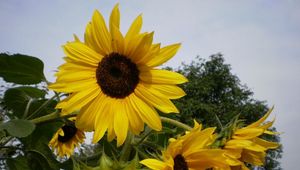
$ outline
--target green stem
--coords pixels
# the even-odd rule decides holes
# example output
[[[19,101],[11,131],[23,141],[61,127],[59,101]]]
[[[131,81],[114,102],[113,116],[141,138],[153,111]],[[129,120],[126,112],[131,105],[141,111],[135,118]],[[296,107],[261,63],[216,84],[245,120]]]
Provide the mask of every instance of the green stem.
[[[127,162],[129,158],[132,148],[132,143],[133,137],[134,137],[132,133],[128,132],[128,135],[124,145],[121,152],[120,161],[123,162]]]
[[[190,131],[193,129],[191,127],[187,125],[176,120],[170,118],[164,117],[160,116],[162,117],[160,117],[162,121],[176,126],[180,128],[184,129],[188,131]]]
[[[138,154],[138,156],[139,154],[141,158],[144,159],[149,158],[149,156],[140,150],[139,149],[137,146],[133,146],[133,147],[136,151]]]
[[[12,136],[8,136],[6,139],[6,140],[4,140],[4,142],[1,141],[1,144],[2,146],[5,146],[9,141],[14,138]],[[3,140],[1,139],[1,140]]]
[[[33,100],[34,99],[30,98],[26,106],[23,116],[23,118],[26,118],[28,115],[30,106],[33,101]]]
[[[36,114],[42,109],[48,105],[56,96],[54,96],[52,97],[46,101],[36,110],[30,115],[29,115],[28,119],[32,118],[35,114]]]
[[[133,145],[138,146],[151,134],[151,132],[154,130],[150,129],[147,131],[146,130],[144,134],[139,141],[135,144]]]
[[[31,122],[37,124],[50,121],[55,120],[59,118],[65,118],[74,117],[78,114],[76,113],[70,114],[62,116],[60,116],[59,112],[55,111],[56,112],[53,112],[47,115],[41,117],[35,118],[37,119],[32,119]]]

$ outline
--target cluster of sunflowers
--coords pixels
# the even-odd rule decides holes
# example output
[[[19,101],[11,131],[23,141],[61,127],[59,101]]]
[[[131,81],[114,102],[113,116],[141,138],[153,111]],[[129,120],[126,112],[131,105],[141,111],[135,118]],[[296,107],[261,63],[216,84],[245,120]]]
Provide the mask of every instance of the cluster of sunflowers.
[[[153,44],[153,32],[141,32],[142,22],[141,14],[135,19],[125,36],[120,31],[120,12],[117,4],[111,12],[108,28],[101,13],[95,11],[91,22],[87,24],[83,43],[75,35],[75,40],[63,46],[65,54],[65,64],[61,65],[56,74],[57,78],[56,82],[49,85],[49,89],[68,94],[66,98],[60,101],[56,107],[61,110],[61,116],[77,113],[75,118],[64,124],[53,137],[48,145],[61,157],[66,156],[68,157],[74,153],[74,149],[84,141],[84,131],[94,131],[92,142],[97,143],[106,135],[109,142],[115,139],[118,147],[123,146],[129,138],[140,135],[144,130],[145,124],[150,128],[156,131],[162,131],[162,119],[167,119],[159,115],[157,110],[163,113],[180,113],[170,99],[177,99],[184,96],[185,92],[177,86],[188,81],[184,76],[178,73],[166,70],[161,70],[157,68],[175,55],[181,44],[174,44],[163,47],[159,44]],[[264,134],[275,135],[267,129],[272,126],[274,121],[265,123],[272,109],[256,122],[244,127],[241,122],[237,119],[219,133],[215,132],[216,128],[202,128],[202,125],[195,121],[193,128],[170,119],[166,120],[185,128],[186,132],[174,138],[170,138],[167,148],[163,150],[160,159],[147,158],[139,162],[150,169],[161,170],[197,170],[214,169],[218,170],[233,169],[247,169],[248,164],[263,166],[267,150],[277,148],[277,143],[266,141],[260,137]]]

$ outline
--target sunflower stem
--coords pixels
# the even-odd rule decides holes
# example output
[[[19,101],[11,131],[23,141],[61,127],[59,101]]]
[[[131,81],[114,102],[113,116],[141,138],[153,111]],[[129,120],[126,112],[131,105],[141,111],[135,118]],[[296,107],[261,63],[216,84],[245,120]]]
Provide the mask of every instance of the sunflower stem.
[[[162,117],[160,117],[163,123],[164,122],[165,122],[176,126],[180,128],[184,129],[188,131],[191,131],[192,129],[191,127],[187,125],[176,120],[169,118],[160,116]]]
[[[132,142],[134,137],[132,133],[128,132],[128,135],[123,148],[122,149],[120,158],[120,162],[127,162],[129,158],[132,148]]]
[[[36,110],[30,115],[29,114],[28,119],[32,118],[33,116],[39,112],[51,102],[56,96],[54,96],[52,97],[46,101]]]
[[[139,154],[141,158],[144,159],[149,158],[149,156],[140,150],[137,146],[133,146],[133,147],[136,151],[138,154],[138,156]]]
[[[29,110],[30,107],[32,102],[34,101],[32,100],[34,99],[30,98],[26,106],[23,116],[23,118],[26,118],[28,116]]]
[[[37,124],[41,123],[55,120],[61,118],[65,118],[74,117],[78,114],[76,113],[70,114],[62,116],[59,113],[61,112],[56,111],[54,112],[53,112],[47,115],[33,119],[32,118],[31,122]]]

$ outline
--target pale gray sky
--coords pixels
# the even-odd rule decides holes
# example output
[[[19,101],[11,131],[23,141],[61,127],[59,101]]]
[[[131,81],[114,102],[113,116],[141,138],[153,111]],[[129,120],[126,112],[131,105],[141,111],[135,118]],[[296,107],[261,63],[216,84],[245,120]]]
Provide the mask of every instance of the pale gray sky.
[[[234,0],[230,1],[222,0],[217,1],[205,0],[201,1],[197,0],[132,0],[128,1],[102,0],[53,0],[49,1],[43,0],[0,0],[0,42],[1,52],[20,53],[36,56],[43,60],[45,64],[45,73],[49,80],[54,81],[53,72],[62,62],[63,53],[61,47],[66,41],[71,41],[73,32],[82,38],[87,23],[90,19],[95,9],[100,10],[107,19],[114,4],[120,1],[121,19],[121,26],[124,33],[133,19],[139,14],[143,12],[144,24],[143,31],[155,31],[155,41],[166,45],[171,43],[182,42],[182,47],[179,53],[166,65],[176,67],[183,61],[188,63],[197,55],[205,57],[218,52],[223,53],[227,63],[231,64],[235,74],[254,91],[255,97],[260,100],[267,100],[270,105],[275,105],[275,110],[273,116],[276,115],[276,128],[285,133],[281,135],[284,148],[282,163],[283,169],[297,169],[298,165],[300,149],[298,142],[300,138],[300,133],[296,130],[300,130],[300,89],[300,1],[294,0],[250,0],[246,1]]]

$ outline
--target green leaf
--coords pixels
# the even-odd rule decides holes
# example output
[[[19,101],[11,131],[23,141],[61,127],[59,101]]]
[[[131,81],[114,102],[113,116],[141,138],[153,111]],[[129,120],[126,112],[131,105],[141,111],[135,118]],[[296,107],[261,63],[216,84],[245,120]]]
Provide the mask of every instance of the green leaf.
[[[13,159],[11,158],[12,159],[7,159],[6,162],[10,170],[31,170],[29,166],[28,165],[27,158],[24,156],[20,156],[18,157]]]
[[[31,104],[29,108],[29,113],[30,119],[32,119],[46,115],[54,112],[55,110],[55,106],[57,105],[57,101],[54,100],[48,101],[48,99],[43,99],[39,100],[34,100]],[[46,103],[47,103],[46,105],[42,106],[42,105]],[[34,113],[34,115],[30,115]],[[41,107],[43,108],[40,108]]]
[[[76,161],[72,156],[72,159],[71,159],[73,163],[73,170],[92,170],[95,169],[91,167],[80,161]]]
[[[44,78],[43,69],[44,65],[42,61],[39,59],[35,57],[19,54],[10,55],[4,53],[0,53],[0,75],[5,81],[20,84],[37,84],[41,82]]]
[[[98,170],[112,170],[111,166],[112,167],[113,166],[113,162],[103,151],[103,153],[100,159],[100,164],[98,168],[100,169]]]
[[[46,91],[31,87],[21,86],[23,87],[18,87],[9,89],[5,92],[3,100],[7,108],[13,110],[14,114],[14,116],[21,118],[24,113],[27,103],[31,100],[42,98],[44,98],[46,93]]]
[[[56,160],[55,156],[48,146],[48,144],[50,140],[56,131],[62,126],[62,122],[47,122],[49,123],[38,124],[36,128],[32,134],[25,138],[22,138],[21,141],[26,149],[26,152],[32,154],[31,161],[35,161],[38,162],[34,165],[36,168],[40,166],[40,164],[45,164],[45,166],[50,167],[52,167],[49,169],[59,169],[63,167],[69,167],[63,169],[72,169],[72,162],[68,161],[67,161],[62,164]],[[39,159],[35,158],[39,153]]]
[[[139,159],[138,154],[136,154],[133,160],[131,160],[129,164],[122,169],[124,170],[135,170],[139,168],[140,168]]]
[[[12,136],[17,137],[21,137],[19,138],[25,137],[29,135],[33,132],[35,128],[35,124],[28,120],[16,119],[14,119],[7,122],[0,124],[0,129],[4,129]]]

